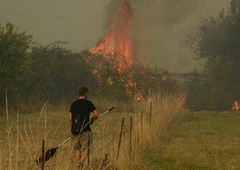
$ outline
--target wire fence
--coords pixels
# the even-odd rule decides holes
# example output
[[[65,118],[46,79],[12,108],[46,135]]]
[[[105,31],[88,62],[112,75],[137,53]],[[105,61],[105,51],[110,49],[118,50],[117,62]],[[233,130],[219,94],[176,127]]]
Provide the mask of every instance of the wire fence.
[[[162,113],[161,114],[153,113],[153,107],[157,107],[150,102],[146,108],[140,110],[140,112],[131,116],[122,117],[121,124],[117,127],[115,127],[116,131],[112,135],[106,134],[100,135],[94,134],[97,136],[93,142],[93,150],[90,146],[90,152],[88,152],[88,157],[84,164],[91,169],[121,169],[131,165],[128,163],[136,162],[141,156],[141,151],[150,146],[155,136],[159,136],[174,122],[176,123],[181,116]],[[25,134],[18,132],[17,134],[19,143],[21,138],[25,143],[23,148],[18,147],[14,152],[10,152],[10,147],[14,145],[13,143],[6,139],[2,145],[3,150],[0,153],[0,157],[1,169],[9,169],[10,166],[14,169],[22,169],[21,166],[25,169],[72,169],[75,165],[74,161],[73,147],[71,142],[69,142],[58,149],[55,155],[49,160],[47,162],[43,161],[41,164],[37,165],[37,161],[40,157],[44,158],[48,149],[46,145],[48,141],[47,136],[51,128],[47,129],[45,121],[44,127],[41,129],[45,131],[44,138],[40,139],[39,136],[37,140],[27,134],[25,129]],[[7,159],[2,157],[7,153],[13,154]],[[14,157],[14,154],[19,154]],[[98,128],[100,124],[95,127]],[[36,142],[37,144],[39,147],[36,146]],[[57,129],[55,133],[57,133]],[[23,155],[23,157],[19,155]]]

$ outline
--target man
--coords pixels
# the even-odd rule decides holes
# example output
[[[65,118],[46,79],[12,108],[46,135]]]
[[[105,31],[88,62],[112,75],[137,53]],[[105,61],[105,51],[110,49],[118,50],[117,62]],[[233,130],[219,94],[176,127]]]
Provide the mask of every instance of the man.
[[[79,97],[76,101],[72,103],[70,110],[69,119],[72,124],[72,128],[71,131],[73,134],[71,138],[74,143],[75,161],[78,165],[79,167],[82,166],[84,161],[88,155],[88,152],[90,148],[90,144],[92,140],[92,134],[90,126],[91,122],[92,123],[98,118],[99,114],[94,105],[91,101],[87,100],[88,92],[88,88],[84,86],[83,86],[79,88]],[[74,134],[74,124],[75,124],[80,128],[78,132]],[[89,120],[90,115],[91,111],[93,113],[93,117]]]

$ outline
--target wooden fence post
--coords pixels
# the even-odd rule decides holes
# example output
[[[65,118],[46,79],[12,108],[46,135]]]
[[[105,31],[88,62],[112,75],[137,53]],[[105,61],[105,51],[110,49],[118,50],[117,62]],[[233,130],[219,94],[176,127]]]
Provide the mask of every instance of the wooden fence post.
[[[141,135],[142,137],[143,124],[143,116],[142,109],[140,112],[141,116],[140,114],[141,118],[140,116],[141,122]]]
[[[42,155],[43,161],[42,162],[41,169],[44,170],[44,165],[45,167],[44,163],[45,165],[45,140],[43,140],[42,143]]]
[[[133,126],[132,128],[133,124],[133,121],[131,116],[130,123],[130,145],[129,143],[130,147],[130,152],[129,152],[131,156],[132,152],[132,132]]]
[[[121,143],[122,135],[123,131],[124,119],[123,117],[122,121],[120,134],[119,138],[118,147],[116,159],[116,164],[119,156]]]
[[[150,129],[151,131],[152,118],[152,102],[150,102],[149,110],[150,114],[149,112],[150,116]]]

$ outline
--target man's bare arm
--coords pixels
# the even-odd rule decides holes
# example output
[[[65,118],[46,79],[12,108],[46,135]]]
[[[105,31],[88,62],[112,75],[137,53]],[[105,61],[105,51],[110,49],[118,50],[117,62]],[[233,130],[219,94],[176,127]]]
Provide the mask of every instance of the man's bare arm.
[[[92,118],[90,120],[90,124],[92,124],[99,116],[99,114],[97,110],[94,110],[93,113],[94,114]]]
[[[99,114],[97,110],[94,110],[93,113],[94,114],[93,118],[96,119],[99,117]]]
[[[69,116],[69,121],[72,122],[72,113],[70,111]]]

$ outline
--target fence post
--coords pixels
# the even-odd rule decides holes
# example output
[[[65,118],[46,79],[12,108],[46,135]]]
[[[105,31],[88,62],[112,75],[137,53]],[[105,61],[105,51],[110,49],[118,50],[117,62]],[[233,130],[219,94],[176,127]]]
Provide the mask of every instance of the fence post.
[[[143,123],[143,116],[142,109],[140,112],[141,116],[140,114],[141,118],[140,117],[141,120],[141,138],[142,136]]]
[[[45,158],[45,140],[43,140],[42,143],[42,155],[43,161],[41,167],[42,170],[44,170]]]
[[[151,125],[152,121],[151,123],[152,119],[152,102],[150,102],[149,110],[150,114],[149,112],[150,116],[150,131],[151,129]]]
[[[130,152],[129,152],[131,156],[132,152],[132,132],[133,126],[132,128],[133,124],[132,126],[133,122],[132,118],[131,116],[130,123]]]
[[[122,121],[120,134],[119,138],[118,147],[116,159],[116,164],[119,156],[121,143],[122,135],[123,131],[124,119],[123,117]]]

